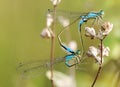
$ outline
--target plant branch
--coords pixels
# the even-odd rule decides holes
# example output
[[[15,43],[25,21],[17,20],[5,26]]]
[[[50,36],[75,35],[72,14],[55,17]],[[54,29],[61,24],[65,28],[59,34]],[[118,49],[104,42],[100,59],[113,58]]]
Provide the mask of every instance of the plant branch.
[[[99,75],[102,68],[102,66],[99,66],[98,71],[94,80],[91,86],[92,87],[94,87],[95,84]]]
[[[55,35],[54,37],[55,33],[55,20],[56,10],[56,6],[54,6],[53,9],[53,20],[52,27],[52,31],[51,44],[51,48],[50,57],[50,61],[51,65],[50,63],[51,67],[50,65],[51,69],[50,67],[51,75],[51,83],[52,87],[54,87],[53,74],[53,64],[54,60],[55,46]]]
[[[101,46],[100,44],[101,55],[99,56],[101,56],[101,60],[99,66],[96,76],[91,86],[91,87],[95,87],[94,86],[98,78],[102,68],[102,59],[103,47],[102,42],[103,44],[103,40],[101,38],[100,42]]]

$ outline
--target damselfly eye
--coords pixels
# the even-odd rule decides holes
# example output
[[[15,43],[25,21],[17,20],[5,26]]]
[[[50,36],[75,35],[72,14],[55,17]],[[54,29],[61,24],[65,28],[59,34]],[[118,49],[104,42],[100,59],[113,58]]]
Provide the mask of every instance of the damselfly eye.
[[[102,10],[100,10],[101,15],[105,14],[104,13],[104,11]]]
[[[80,50],[79,51],[78,49],[76,53],[79,55],[81,53]]]
[[[84,22],[87,22],[87,19],[83,19]]]

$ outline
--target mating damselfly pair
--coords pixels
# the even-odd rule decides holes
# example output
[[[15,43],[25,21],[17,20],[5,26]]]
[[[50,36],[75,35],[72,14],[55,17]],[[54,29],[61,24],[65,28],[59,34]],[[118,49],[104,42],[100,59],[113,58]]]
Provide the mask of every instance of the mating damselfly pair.
[[[32,73],[34,73],[34,71],[39,73],[42,72],[42,69],[50,67],[51,64],[55,64],[61,62],[65,62],[65,64],[69,67],[76,65],[81,63],[82,58],[83,60],[84,54],[84,46],[82,37],[81,32],[81,26],[85,23],[92,19],[94,20],[93,24],[94,26],[94,22],[97,20],[102,20],[102,15],[105,13],[103,12],[105,11],[101,10],[97,12],[91,12],[83,13],[79,14],[79,17],[77,13],[77,16],[72,16],[70,17],[75,17],[76,19],[68,25],[63,28],[58,35],[57,35],[60,46],[69,53],[70,54],[68,54],[63,58],[56,58],[53,63],[51,63],[48,61],[47,61],[43,63],[37,62],[33,63],[29,63],[23,64],[21,62],[17,69],[19,71],[23,74]],[[78,31],[80,35],[80,39],[82,48],[82,50],[79,50],[75,51],[70,48],[67,46],[62,43],[64,42],[62,42],[60,37],[61,35],[67,28],[68,27],[73,24],[77,21],[79,20],[79,22],[77,26],[78,26]],[[57,11],[56,14],[57,17],[57,14],[67,14],[71,15],[75,13],[67,12],[69,13],[62,11]],[[72,64],[68,63],[72,60],[74,60],[76,61]],[[48,10],[48,11],[51,15],[53,12],[52,10]]]

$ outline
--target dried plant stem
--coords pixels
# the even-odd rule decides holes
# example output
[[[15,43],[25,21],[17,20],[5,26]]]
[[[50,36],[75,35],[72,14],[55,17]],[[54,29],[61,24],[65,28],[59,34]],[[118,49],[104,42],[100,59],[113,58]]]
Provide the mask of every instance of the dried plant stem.
[[[99,66],[98,71],[94,80],[91,86],[92,87],[94,87],[95,84],[99,75],[102,68],[103,67]]]
[[[51,39],[51,48],[50,59],[51,65],[50,63],[51,67],[50,65],[51,69],[50,67],[51,75],[51,81],[52,87],[54,87],[53,76],[53,64],[52,64],[54,61],[54,48],[55,40],[53,36]]]
[[[102,46],[103,40],[100,40],[101,47],[100,45],[101,49],[100,47],[101,53],[101,64],[100,62],[99,67],[95,78],[91,86],[91,87],[95,87],[94,86],[98,78],[102,68],[102,55],[103,49],[102,51],[103,47],[103,44]]]
[[[54,87],[53,74],[53,65],[54,59],[55,45],[55,35],[54,37],[55,33],[55,20],[56,10],[56,6],[54,6],[53,9],[53,17],[52,30],[52,34],[53,34],[51,38],[51,48],[50,57],[50,61],[51,65],[50,63],[51,67],[50,65],[51,77],[51,83],[52,87]]]
[[[103,61],[102,62],[102,57],[103,53],[102,55],[103,51],[103,39],[100,40],[101,46],[100,45],[101,49],[100,47],[101,51],[101,64],[99,65],[101,65]]]

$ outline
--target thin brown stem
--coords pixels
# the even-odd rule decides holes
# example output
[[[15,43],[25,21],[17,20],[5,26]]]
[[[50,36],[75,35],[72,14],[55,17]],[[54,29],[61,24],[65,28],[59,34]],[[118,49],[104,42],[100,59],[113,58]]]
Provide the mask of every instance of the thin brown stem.
[[[99,75],[102,68],[102,66],[99,66],[98,71],[94,80],[91,86],[92,87],[94,87],[95,84]]]
[[[54,56],[54,48],[55,40],[53,36],[51,39],[51,48],[50,59],[51,65],[50,63],[51,67],[50,65],[51,69],[50,68],[51,71],[51,81],[52,87],[54,87],[53,76],[53,68]]]
[[[54,37],[55,33],[55,20],[56,10],[56,6],[54,6],[53,9],[53,17],[52,30],[53,33],[51,34],[53,34],[51,40],[51,48],[50,59],[51,65],[50,63],[51,67],[50,65],[51,69],[50,67],[51,75],[51,86],[54,87],[53,73],[53,64],[54,60],[55,46],[55,35]]]
[[[100,40],[100,45],[101,43],[100,48],[101,52],[100,55],[101,53],[100,57],[101,55],[101,60],[99,66],[96,76],[91,86],[91,87],[95,87],[94,86],[100,74],[102,67],[102,57],[103,47],[102,42],[103,44],[103,40]]]
[[[100,50],[101,48],[101,65],[102,63],[102,59],[103,61],[102,57],[103,53],[102,55],[103,51],[103,43],[102,45],[103,41],[101,38],[100,42],[101,44],[100,48],[101,46]]]

